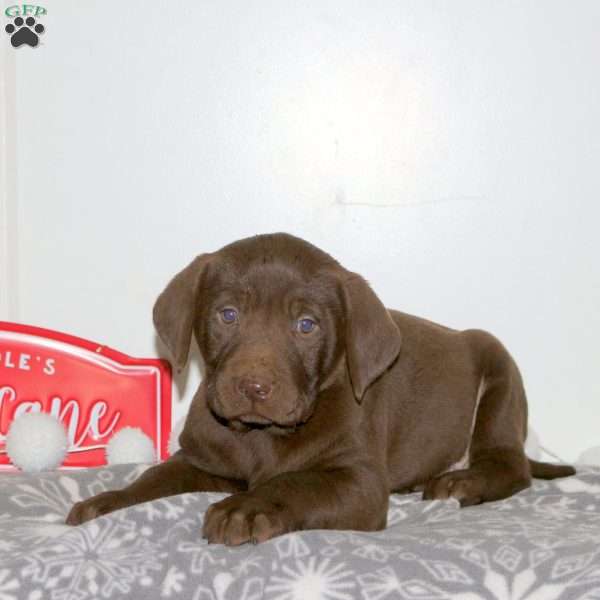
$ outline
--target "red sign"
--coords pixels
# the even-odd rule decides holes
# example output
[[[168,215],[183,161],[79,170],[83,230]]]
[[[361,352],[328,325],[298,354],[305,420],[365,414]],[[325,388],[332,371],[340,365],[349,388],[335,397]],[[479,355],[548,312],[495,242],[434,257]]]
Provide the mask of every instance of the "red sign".
[[[169,362],[159,359],[135,359],[102,345],[54,331],[12,323],[0,322],[0,469],[10,465],[5,449],[5,438],[11,422],[23,412],[40,411],[54,414],[66,426],[70,447],[62,467],[86,467],[106,464],[105,447],[114,433],[126,426],[139,428],[153,440],[158,458],[164,460],[168,455],[168,438],[171,426],[171,372]]]

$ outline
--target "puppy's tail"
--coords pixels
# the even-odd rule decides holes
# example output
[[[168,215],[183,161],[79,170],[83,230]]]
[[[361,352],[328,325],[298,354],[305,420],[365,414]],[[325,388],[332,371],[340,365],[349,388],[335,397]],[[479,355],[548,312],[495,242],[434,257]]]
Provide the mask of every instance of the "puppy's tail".
[[[546,480],[571,476],[575,474],[576,472],[575,468],[569,465],[560,465],[536,461],[528,458],[532,477]]]

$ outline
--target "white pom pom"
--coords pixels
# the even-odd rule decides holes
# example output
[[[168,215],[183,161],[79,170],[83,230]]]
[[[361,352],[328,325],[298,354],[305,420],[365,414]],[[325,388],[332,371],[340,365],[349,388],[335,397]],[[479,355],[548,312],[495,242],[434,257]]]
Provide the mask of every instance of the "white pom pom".
[[[180,449],[179,438],[184,426],[186,419],[185,415],[177,422],[175,426],[172,430],[170,436],[168,446],[169,454],[172,455],[176,453]]]
[[[114,434],[108,443],[106,449],[107,461],[109,465],[132,463],[152,463],[156,461],[156,455],[154,445],[151,439],[139,428],[125,427]]]
[[[54,416],[47,413],[35,412],[29,412],[21,415],[11,423],[6,439],[6,451],[13,464],[24,471],[31,472],[37,472],[54,469],[62,463],[67,452],[68,440],[65,428]]]
[[[596,446],[586,450],[581,454],[576,462],[580,464],[589,465],[600,465],[600,446]]]
[[[539,437],[535,431],[529,426],[527,438],[525,444],[525,452],[528,457],[534,460],[540,460],[542,452],[541,450]]]

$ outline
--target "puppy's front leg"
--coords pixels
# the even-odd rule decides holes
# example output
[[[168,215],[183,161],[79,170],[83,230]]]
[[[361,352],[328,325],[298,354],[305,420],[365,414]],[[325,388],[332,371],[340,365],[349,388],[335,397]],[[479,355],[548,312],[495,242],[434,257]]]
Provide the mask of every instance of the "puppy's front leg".
[[[383,477],[373,468],[366,467],[345,467],[331,470],[296,472],[282,474],[245,492],[235,494],[209,507],[204,520],[203,535],[210,543],[223,543],[227,545],[262,542],[291,531],[309,529],[338,529],[371,530],[383,529],[386,523],[389,494]]]
[[[246,489],[246,485],[239,481],[226,479],[212,475],[195,467],[185,460],[181,454],[177,453],[165,462],[152,467],[143,473],[140,477],[127,487],[121,490],[107,491],[75,504],[66,518],[66,523],[70,525],[77,525],[107,513],[129,506],[160,498],[188,492],[205,491],[236,492]]]

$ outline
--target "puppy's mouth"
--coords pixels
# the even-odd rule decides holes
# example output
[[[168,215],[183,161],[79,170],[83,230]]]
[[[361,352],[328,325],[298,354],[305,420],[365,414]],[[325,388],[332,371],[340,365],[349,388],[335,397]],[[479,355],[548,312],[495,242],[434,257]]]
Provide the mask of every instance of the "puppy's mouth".
[[[267,426],[275,424],[273,420],[258,414],[249,413],[230,419],[231,420],[237,420],[246,425],[251,426]]]
[[[290,403],[288,412],[280,410],[275,414],[271,414],[259,403],[244,403],[246,406],[239,406],[239,401],[225,402],[218,392],[216,385],[209,384],[207,392],[207,405],[214,419],[220,424],[233,430],[244,432],[255,430],[265,430],[278,434],[287,434],[292,433],[307,423],[313,415],[314,409],[313,403],[309,403],[308,398],[300,394],[295,401]]]
[[[281,421],[272,419],[260,414],[252,413],[245,413],[240,415],[226,416],[219,414],[211,408],[211,412],[214,418],[221,424],[231,429],[238,431],[263,430],[271,428],[288,433],[292,432],[304,425],[307,419],[298,421],[298,420]]]

